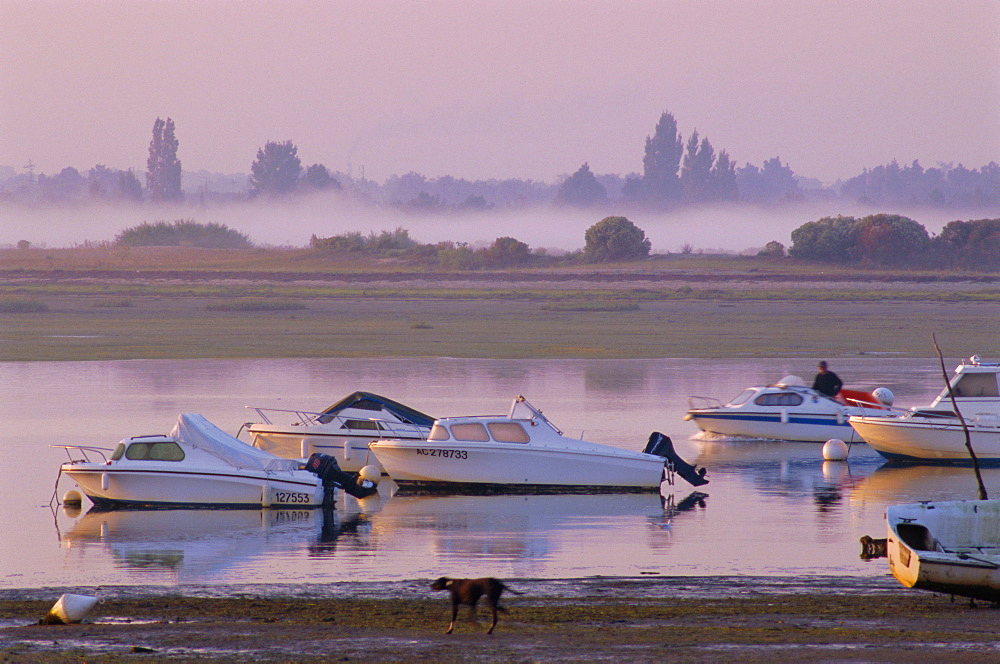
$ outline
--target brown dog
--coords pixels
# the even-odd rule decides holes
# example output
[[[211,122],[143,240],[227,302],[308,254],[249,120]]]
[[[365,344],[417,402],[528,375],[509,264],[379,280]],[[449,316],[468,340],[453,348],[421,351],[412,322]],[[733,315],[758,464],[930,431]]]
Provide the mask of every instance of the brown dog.
[[[516,594],[523,594],[510,588],[495,578],[463,579],[453,579],[446,577],[441,577],[431,584],[431,589],[436,591],[445,590],[450,591],[452,607],[451,622],[445,634],[451,634],[454,628],[459,605],[464,604],[471,606],[471,615],[475,614],[477,604],[480,598],[485,595],[487,603],[492,613],[492,624],[486,633],[491,634],[498,621],[498,611],[507,611],[499,605],[500,596],[505,589]]]

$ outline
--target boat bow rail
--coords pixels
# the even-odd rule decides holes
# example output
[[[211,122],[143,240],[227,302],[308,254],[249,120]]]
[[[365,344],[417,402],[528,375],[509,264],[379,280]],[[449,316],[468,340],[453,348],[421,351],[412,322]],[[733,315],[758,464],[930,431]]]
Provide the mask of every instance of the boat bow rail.
[[[88,453],[101,456],[101,463],[109,464],[108,454],[113,452],[112,448],[107,448],[91,446],[67,445],[49,445],[50,448],[64,449],[69,459],[69,463],[73,464],[78,463],[97,463],[97,461],[90,458]],[[79,451],[83,458],[81,459],[74,459],[71,450]]]
[[[721,408],[725,405],[718,399],[714,397],[710,397],[695,395],[687,397],[687,401],[689,410],[696,410],[712,408]],[[686,417],[685,419],[690,419]]]

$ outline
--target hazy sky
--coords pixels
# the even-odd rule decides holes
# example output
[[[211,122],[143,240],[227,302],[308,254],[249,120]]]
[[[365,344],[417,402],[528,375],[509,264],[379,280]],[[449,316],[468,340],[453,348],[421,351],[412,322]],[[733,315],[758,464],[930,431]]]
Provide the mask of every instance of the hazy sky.
[[[964,163],[969,168],[1000,160],[1000,4],[999,0],[691,1],[565,0],[433,1],[90,1],[0,0],[0,164],[53,174],[67,165],[83,170],[98,164],[144,171],[153,122],[158,117],[175,119],[184,169],[245,174],[264,142],[293,140],[305,165],[317,163],[377,180],[411,171],[472,179],[516,177],[552,181],[588,162],[595,173],[641,172],[643,144],[664,109],[673,113],[685,138],[695,129],[742,165],[778,156],[798,174],[832,182],[891,160]]]

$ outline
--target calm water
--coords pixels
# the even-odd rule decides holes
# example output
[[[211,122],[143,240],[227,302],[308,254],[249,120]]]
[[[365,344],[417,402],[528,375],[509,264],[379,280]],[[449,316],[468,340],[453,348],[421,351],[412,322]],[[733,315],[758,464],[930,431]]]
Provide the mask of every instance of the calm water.
[[[312,583],[422,579],[441,575],[560,578],[600,575],[886,575],[885,561],[860,561],[860,535],[884,536],[884,506],[915,499],[975,498],[971,471],[930,467],[888,468],[866,446],[854,446],[848,463],[823,463],[819,444],[698,441],[694,425],[681,421],[689,394],[730,398],[749,385],[772,382],[789,373],[811,377],[815,363],[812,358],[741,361],[660,360],[614,361],[366,360],[138,361],[58,363],[0,363],[0,433],[4,499],[0,504],[0,589],[130,584]],[[168,432],[180,412],[197,412],[234,434],[249,417],[244,405],[319,409],[357,389],[375,391],[433,415],[506,413],[515,394],[523,394],[569,435],[639,450],[653,429],[671,435],[681,456],[708,469],[710,481],[698,494],[682,480],[659,496],[392,497],[387,484],[378,499],[342,499],[336,511],[184,511],[89,513],[73,514],[49,505],[63,453],[49,444],[86,444],[110,447],[125,436]],[[850,387],[888,386],[903,407],[929,403],[943,383],[935,361],[864,357],[831,364]],[[988,470],[990,490],[1000,490],[1000,471]],[[57,496],[73,487],[63,478]]]

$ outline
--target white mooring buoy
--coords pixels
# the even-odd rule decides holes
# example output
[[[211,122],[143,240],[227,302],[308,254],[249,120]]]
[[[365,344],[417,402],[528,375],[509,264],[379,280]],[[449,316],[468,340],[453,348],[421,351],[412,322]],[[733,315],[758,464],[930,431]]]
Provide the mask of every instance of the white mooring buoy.
[[[99,601],[99,597],[73,594],[63,594],[42,620],[42,624],[72,624],[81,622],[86,615]]]
[[[845,442],[839,439],[829,439],[823,446],[822,453],[824,460],[831,461],[845,461],[848,455],[848,447]]]

